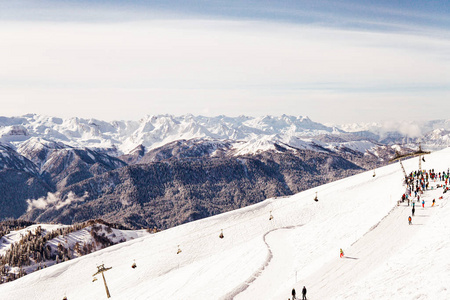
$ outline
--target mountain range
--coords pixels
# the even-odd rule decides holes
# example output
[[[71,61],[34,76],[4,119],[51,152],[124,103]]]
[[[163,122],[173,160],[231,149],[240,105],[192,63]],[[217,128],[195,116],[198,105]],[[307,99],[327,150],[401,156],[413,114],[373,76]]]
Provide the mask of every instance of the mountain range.
[[[309,188],[386,164],[397,152],[406,153],[415,150],[419,145],[432,150],[447,147],[450,143],[450,122],[446,120],[400,125],[359,124],[333,126],[317,123],[306,117],[282,116],[246,117],[208,117],[187,115],[177,117],[169,115],[147,116],[138,121],[105,121],[76,118],[66,119],[36,115],[27,115],[20,117],[0,117],[0,204],[3,208],[0,212],[0,219],[21,218],[32,221],[71,224],[97,218],[134,228],[149,227],[162,229],[253,204],[268,198],[290,195]]]

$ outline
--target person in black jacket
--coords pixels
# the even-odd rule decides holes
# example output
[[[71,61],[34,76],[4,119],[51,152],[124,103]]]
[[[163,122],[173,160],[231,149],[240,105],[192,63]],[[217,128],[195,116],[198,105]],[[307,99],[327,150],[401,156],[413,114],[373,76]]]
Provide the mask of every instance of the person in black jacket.
[[[294,288],[292,290],[292,300],[295,300],[296,298],[296,292]]]
[[[306,300],[307,299],[306,296],[307,291],[305,285],[302,290],[302,300]]]

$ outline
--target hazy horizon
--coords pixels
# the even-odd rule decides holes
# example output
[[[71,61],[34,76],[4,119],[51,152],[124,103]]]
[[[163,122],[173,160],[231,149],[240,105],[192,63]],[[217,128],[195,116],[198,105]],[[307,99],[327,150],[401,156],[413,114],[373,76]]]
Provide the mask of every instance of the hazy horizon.
[[[308,116],[317,122],[339,124],[358,122],[374,122],[445,119],[448,114],[450,90],[450,35],[449,4],[445,1],[414,1],[378,2],[346,0],[338,3],[331,1],[230,1],[225,4],[220,1],[75,1],[17,1],[0,3],[0,37],[3,46],[0,50],[0,93],[1,115],[16,116],[32,113],[64,117],[78,117],[108,120],[137,120],[147,114],[253,116],[286,114]]]

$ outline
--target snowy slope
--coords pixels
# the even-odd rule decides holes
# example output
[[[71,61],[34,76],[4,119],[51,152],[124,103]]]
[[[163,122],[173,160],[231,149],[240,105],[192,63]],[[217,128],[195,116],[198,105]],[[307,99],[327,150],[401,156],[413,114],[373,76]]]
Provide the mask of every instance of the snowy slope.
[[[0,294],[6,299],[62,299],[65,294],[70,299],[106,299],[102,278],[92,283],[92,276],[97,270],[96,266],[101,264],[113,268],[104,273],[113,299],[287,299],[293,286],[299,294],[304,284],[308,289],[308,299],[449,299],[450,259],[449,221],[450,214],[449,193],[442,194],[442,189],[433,189],[421,195],[426,202],[425,209],[417,207],[412,226],[407,224],[410,208],[403,204],[397,207],[397,201],[405,191],[401,166],[397,163],[376,170],[376,178],[370,171],[309,190],[290,197],[270,199],[249,207],[197,221],[101,250],[92,254],[35,272],[13,282],[0,285]],[[450,167],[450,148],[426,156],[423,168],[443,171]],[[417,168],[418,160],[414,158],[403,163],[408,172]],[[344,249],[347,258],[339,259],[339,247]],[[430,207],[433,197],[437,202],[435,207]],[[131,268],[134,259],[138,265],[136,269]],[[319,202],[312,201],[317,191]],[[223,229],[224,239],[218,238]],[[177,255],[178,246],[183,251]]]
[[[106,246],[101,243],[97,242],[91,233],[94,231],[97,235],[108,239],[111,243],[115,244],[141,237],[150,234],[145,230],[123,230],[112,228],[103,224],[93,223],[93,225],[87,226],[81,229],[65,234],[58,233],[52,238],[45,243],[44,247],[49,245],[51,253],[58,253],[58,247],[61,246],[67,249],[73,259],[84,255],[80,251],[76,250],[76,243],[81,249],[85,245],[92,245],[91,252],[99,250]],[[35,235],[39,232],[38,236],[44,236],[60,229],[69,228],[69,225],[55,224],[35,224],[19,230],[14,230],[4,236],[0,240],[0,256],[5,256],[6,253],[14,243],[17,248],[21,240],[29,234]],[[53,259],[43,260],[39,263],[33,259],[31,263],[23,265],[23,270],[28,274],[34,272],[37,267],[48,267],[53,265],[58,262]],[[8,273],[14,273],[19,274],[19,267],[10,267]]]

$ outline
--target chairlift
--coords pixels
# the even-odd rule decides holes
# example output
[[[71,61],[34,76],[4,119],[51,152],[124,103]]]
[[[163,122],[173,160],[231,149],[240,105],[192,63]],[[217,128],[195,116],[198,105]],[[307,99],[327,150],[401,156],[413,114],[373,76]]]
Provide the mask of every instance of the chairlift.
[[[223,229],[221,229],[221,234],[220,232],[219,238],[223,239],[224,238]]]
[[[273,211],[270,211],[270,214],[269,220],[272,220],[273,218],[272,214],[271,213]]]
[[[317,203],[318,199],[317,192],[316,193],[316,197],[315,195],[314,201],[316,201]]]
[[[131,267],[134,269],[138,266],[136,265],[135,261],[135,259]]]
[[[180,245],[178,245],[177,255],[178,254],[179,254],[183,251],[180,249]]]

